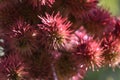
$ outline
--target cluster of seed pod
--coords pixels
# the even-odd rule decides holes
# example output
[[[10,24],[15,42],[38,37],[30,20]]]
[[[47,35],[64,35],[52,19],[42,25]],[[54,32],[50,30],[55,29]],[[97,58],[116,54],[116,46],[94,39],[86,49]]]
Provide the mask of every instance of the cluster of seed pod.
[[[0,57],[0,79],[5,80],[81,80],[84,78],[85,74],[88,69],[92,69],[94,71],[99,69],[99,68],[107,66],[112,68],[119,67],[120,61],[120,19],[112,16],[108,11],[96,4],[99,4],[99,0],[0,0],[0,51],[2,54]]]

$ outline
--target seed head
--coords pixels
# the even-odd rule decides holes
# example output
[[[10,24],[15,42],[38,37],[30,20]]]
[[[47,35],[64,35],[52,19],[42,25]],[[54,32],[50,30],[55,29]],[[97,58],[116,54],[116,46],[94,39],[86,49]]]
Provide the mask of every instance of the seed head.
[[[19,59],[21,58],[17,56],[19,55],[13,54],[10,55],[6,57],[2,58],[1,57],[0,66],[0,79],[5,80],[13,80],[24,79],[27,74],[27,72],[25,70],[25,66],[23,62],[22,63],[22,59]]]
[[[104,33],[102,32],[106,32],[106,29],[108,31],[112,30],[114,25],[113,22],[113,21],[110,14],[107,10],[100,8],[96,8],[92,10],[87,14],[89,15],[85,16],[84,17],[82,20],[83,22],[82,23],[85,28],[86,29],[88,33],[92,34],[98,37],[102,37],[100,36]]]
[[[120,61],[120,51],[119,42],[120,44],[119,39],[118,40],[114,34],[111,33],[113,32],[104,34],[104,37],[102,38],[101,47],[103,47],[104,52],[103,52],[102,56],[104,59],[103,63],[106,65],[108,65],[113,68],[114,68],[119,65]]]
[[[67,19],[62,17],[59,12],[55,15],[54,14],[50,15],[46,13],[46,17],[40,17],[39,15],[40,20],[41,19],[43,24],[40,24],[38,25],[40,30],[41,36],[41,43],[47,45],[45,46],[49,46],[49,48],[57,49],[60,48],[64,47],[64,45],[69,39],[69,35],[70,37],[71,31],[70,32],[69,28],[71,25],[72,24],[68,21],[67,20]]]
[[[10,38],[8,38],[10,42],[10,45],[11,49],[15,51],[16,52],[21,53],[19,54],[31,55],[37,48],[37,43],[36,45],[37,40],[36,42],[36,36],[34,34],[36,33],[32,26],[31,26],[22,20],[18,20],[14,25],[12,25],[10,33],[9,31],[9,36],[8,37]]]
[[[102,48],[100,46],[99,42],[94,40],[93,37],[90,36],[79,31],[76,31],[75,33],[78,38],[78,43],[76,47],[74,48],[76,49],[74,53],[74,56],[76,60],[76,63],[81,67],[86,67],[86,69],[90,68],[91,69],[94,71],[96,69],[100,67],[101,67],[102,64],[101,63],[102,59],[103,60],[101,56],[102,54]]]

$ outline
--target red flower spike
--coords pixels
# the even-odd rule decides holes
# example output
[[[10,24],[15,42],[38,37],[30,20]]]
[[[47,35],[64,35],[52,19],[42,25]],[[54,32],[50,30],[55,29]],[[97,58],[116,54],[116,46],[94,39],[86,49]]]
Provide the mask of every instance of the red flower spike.
[[[12,25],[11,29],[12,28],[10,33],[9,34],[9,39],[8,37],[10,44],[10,48],[16,52],[17,52],[24,55],[31,55],[37,48],[36,34],[35,36],[36,32],[32,27],[33,26],[31,26],[23,21],[24,20],[19,20],[13,25]]]
[[[77,64],[81,67],[86,67],[87,70],[88,68],[93,70],[94,71],[96,69],[100,68],[102,66],[102,62],[100,62],[104,59],[101,57],[103,50],[102,52],[102,48],[101,48],[99,43],[97,41],[93,40],[93,37],[88,36],[88,35],[78,31],[75,32],[75,33],[78,38],[78,43],[76,47],[74,48],[76,49],[74,53],[74,59],[76,60],[76,64]]]
[[[64,45],[69,39],[69,37],[72,31],[69,30],[69,28],[71,25],[72,24],[68,21],[67,20],[67,19],[62,17],[59,12],[54,16],[54,14],[50,15],[46,13],[46,17],[40,17],[39,15],[39,17],[42,21],[43,24],[40,24],[38,25],[41,33],[42,34],[41,37],[42,35],[41,43],[45,44],[45,46],[49,46],[51,48],[56,49],[64,47]]]
[[[2,58],[1,57],[0,66],[0,79],[5,80],[14,80],[21,79],[19,80],[24,79],[26,78],[28,73],[25,71],[25,66],[23,62],[22,63],[22,58],[21,60],[19,56],[15,54],[12,54],[6,57]]]

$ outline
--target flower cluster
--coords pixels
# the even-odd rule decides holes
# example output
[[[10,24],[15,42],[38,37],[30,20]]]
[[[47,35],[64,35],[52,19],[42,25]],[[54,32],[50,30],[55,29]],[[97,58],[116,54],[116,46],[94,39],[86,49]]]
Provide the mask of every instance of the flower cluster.
[[[99,70],[99,68],[108,66],[109,67],[116,68],[120,63],[120,19],[112,16],[109,11],[99,6],[98,7],[99,1],[97,0],[1,0],[0,3],[0,80],[82,80],[86,74],[87,70],[91,69],[92,71]]]
[[[11,55],[1,58],[0,65],[0,79],[5,80],[19,80],[20,79],[21,80],[26,78],[27,76],[27,72],[25,68],[25,66],[23,62],[18,55],[14,54],[11,54]]]

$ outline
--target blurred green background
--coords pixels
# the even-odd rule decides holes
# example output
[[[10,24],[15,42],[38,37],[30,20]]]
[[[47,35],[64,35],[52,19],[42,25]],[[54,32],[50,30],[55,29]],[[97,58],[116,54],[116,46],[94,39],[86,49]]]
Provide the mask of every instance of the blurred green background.
[[[120,14],[120,0],[98,0],[100,1],[99,5],[104,7],[104,8],[109,10],[112,14],[113,15],[115,16],[119,16]]]
[[[98,71],[94,71],[94,72],[90,70],[88,71],[84,79],[85,80],[120,80],[120,69],[116,68],[114,72],[113,69],[109,68],[103,68]],[[105,8],[106,9],[108,9],[110,13],[114,16],[120,16],[120,0],[100,0],[100,1],[99,5]]]

